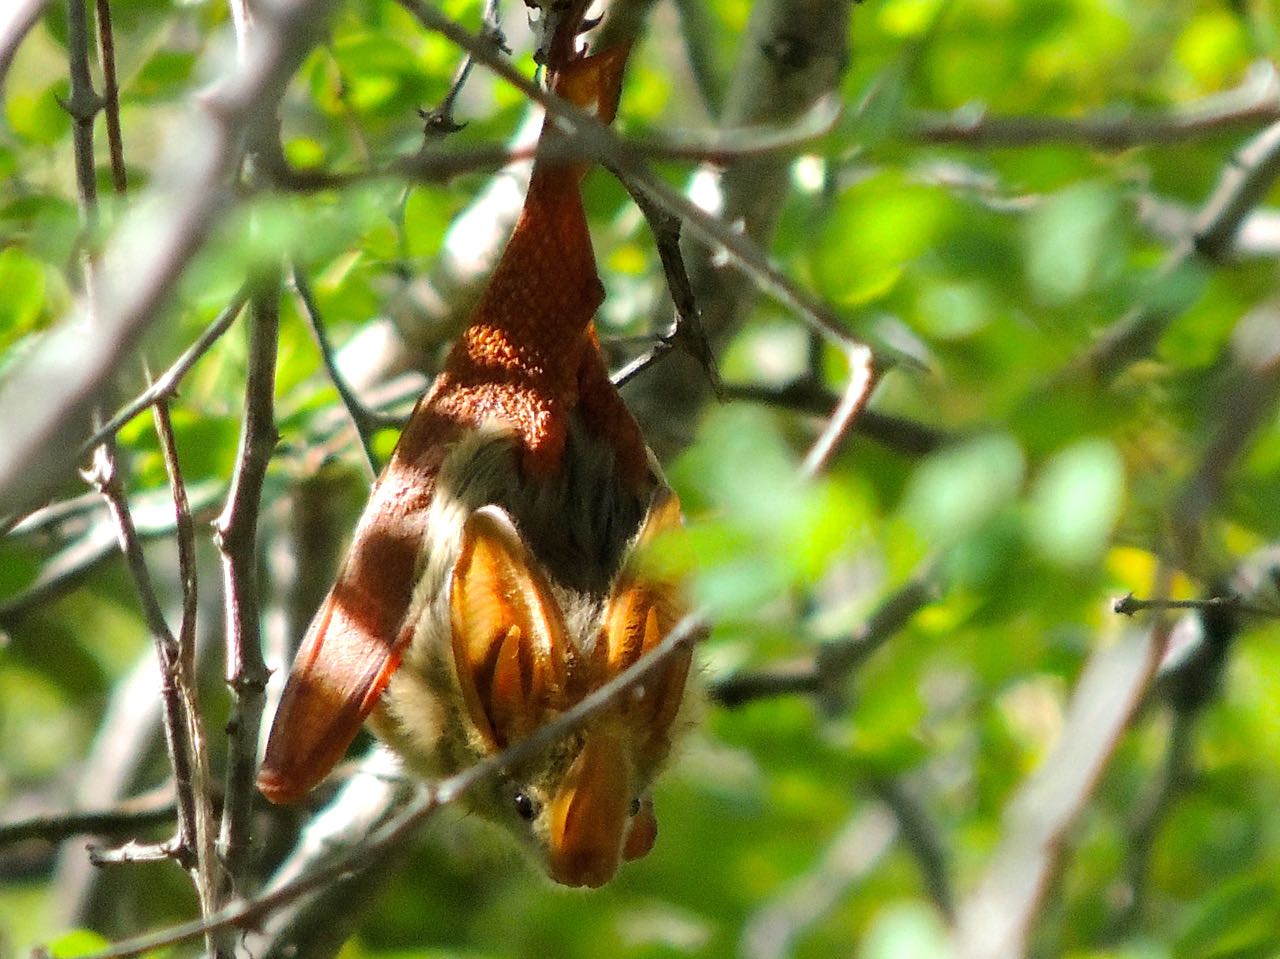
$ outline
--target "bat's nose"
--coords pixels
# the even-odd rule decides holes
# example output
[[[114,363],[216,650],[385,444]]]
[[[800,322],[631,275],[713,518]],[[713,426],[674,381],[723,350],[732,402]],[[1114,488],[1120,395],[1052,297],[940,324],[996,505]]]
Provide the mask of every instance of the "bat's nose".
[[[616,737],[600,733],[589,735],[560,787],[551,807],[549,871],[554,880],[565,885],[599,887],[613,878],[619,865],[630,803],[630,765],[624,744]]]

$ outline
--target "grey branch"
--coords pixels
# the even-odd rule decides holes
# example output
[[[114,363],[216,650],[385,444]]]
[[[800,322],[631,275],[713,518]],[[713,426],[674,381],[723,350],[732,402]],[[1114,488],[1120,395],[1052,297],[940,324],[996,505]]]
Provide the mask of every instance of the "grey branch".
[[[976,147],[1025,147],[1052,142],[1077,144],[1108,150],[1122,150],[1137,146],[1178,144],[1229,131],[1280,121],[1280,79],[1273,64],[1260,60],[1239,87],[1165,112],[1141,111],[1120,105],[1086,117],[1002,116],[989,114],[981,105],[970,105],[948,114],[922,112],[909,117],[903,128],[904,137],[928,143],[957,144]]]
[[[228,684],[233,695],[232,714],[229,721],[226,790],[218,850],[234,890],[245,881],[252,851],[250,829],[256,787],[257,747],[268,673],[262,654],[258,576],[257,528],[263,481],[277,442],[273,411],[279,318],[279,285],[265,282],[249,298],[249,368],[245,391],[245,413],[234,475],[225,508],[215,524],[215,539],[222,555],[226,616]]]
[[[1147,354],[1172,321],[1190,305],[1186,296],[1171,297],[1167,289],[1169,282],[1197,263],[1218,264],[1230,253],[1235,236],[1248,215],[1263,201],[1280,172],[1280,120],[1258,133],[1224,165],[1215,188],[1194,221],[1192,234],[1181,241],[1169,254],[1152,283],[1152,293],[1122,316],[1088,351],[1070,365],[1060,377],[1070,378],[1084,374],[1108,381],[1133,360]]]

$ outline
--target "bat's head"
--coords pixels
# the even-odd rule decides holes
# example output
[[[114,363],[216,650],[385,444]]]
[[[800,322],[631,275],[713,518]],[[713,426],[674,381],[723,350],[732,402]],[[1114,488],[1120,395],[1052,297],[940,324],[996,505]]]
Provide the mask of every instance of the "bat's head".
[[[655,647],[680,616],[670,584],[652,582],[626,567],[603,605],[555,586],[541,570],[506,513],[492,506],[475,511],[467,520],[450,587],[452,648],[456,679],[467,719],[488,751],[497,751],[535,732]],[[690,659],[687,650],[652,674],[580,730],[509,772],[485,807],[527,835],[541,853],[552,879],[570,886],[600,886],[613,877],[621,860],[647,854],[657,830],[646,792],[671,747],[671,734],[683,699]],[[670,495],[652,511],[641,538],[679,518],[675,498]]]
[[[436,774],[454,771],[530,736],[653,649],[671,630],[683,611],[674,584],[646,574],[642,566],[624,557],[608,591],[602,594],[567,587],[548,574],[505,509],[491,504],[470,512],[464,521],[446,587],[440,591],[435,614],[414,642],[415,651],[393,678],[383,704],[379,731],[413,764]],[[638,858],[651,849],[657,831],[648,789],[669,754],[686,696],[691,653],[683,649],[585,725],[470,793],[472,808],[526,840],[554,880],[565,885],[598,887],[613,878],[622,860]],[[630,557],[664,528],[680,523],[676,496],[664,489],[654,497],[647,515],[625,550]]]

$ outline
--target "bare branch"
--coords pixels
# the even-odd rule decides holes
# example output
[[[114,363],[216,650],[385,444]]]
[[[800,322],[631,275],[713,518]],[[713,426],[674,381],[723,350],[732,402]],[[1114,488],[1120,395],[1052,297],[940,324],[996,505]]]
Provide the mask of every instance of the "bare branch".
[[[1075,689],[1057,745],[1038,770],[1023,784],[1005,810],[1003,836],[977,889],[962,903],[955,932],[956,953],[963,959],[1004,959],[1025,954],[1026,942],[1054,876],[1071,826],[1085,807],[1114,752],[1163,655],[1170,631],[1170,625],[1161,619],[1149,631],[1130,631],[1117,643],[1097,649],[1090,658]],[[1163,567],[1157,577],[1156,592],[1167,591],[1169,574]]]
[[[849,380],[840,402],[832,412],[827,425],[807,454],[801,468],[801,475],[810,478],[817,475],[825,469],[831,457],[853,427],[855,418],[861,413],[869,399],[877,378],[871,350],[863,345],[848,349],[849,371]]]
[[[97,810],[82,810],[38,815],[27,819],[0,824],[0,847],[34,839],[55,843],[80,835],[111,836],[134,833],[138,830],[174,823],[177,807],[166,791],[158,792],[122,803],[114,808]]]
[[[96,0],[98,46],[104,84],[102,100],[106,121],[111,170],[115,192],[122,197],[127,191],[127,179],[120,120],[119,88],[116,70],[114,42],[110,6],[110,0]]]
[[[305,276],[294,263],[290,270],[291,282],[318,347],[329,378],[337,390],[351,421],[364,455],[369,477],[377,477],[378,466],[372,446],[372,433],[380,422],[355,395],[336,366],[333,349],[324,323]]]
[[[677,318],[671,330],[658,339],[652,348],[617,372],[612,378],[615,386],[620,387],[649,367],[672,349],[681,348],[702,366],[717,397],[722,394],[722,386],[680,249],[680,220],[656,205],[620,171],[611,170],[629,192],[648,223],[663,266],[670,298]]]
[[[1117,321],[1090,349],[1066,369],[1060,379],[1085,374],[1108,380],[1136,358],[1146,355],[1169,325],[1186,307],[1185,296],[1173,302],[1167,289],[1169,281],[1197,262],[1218,263],[1229,253],[1236,234],[1249,213],[1262,201],[1280,173],[1280,120],[1257,134],[1223,166],[1218,182],[1196,219],[1193,234],[1179,243],[1162,264],[1152,284],[1152,292]]]
[[[164,683],[163,701],[165,734],[174,773],[178,812],[178,829],[169,853],[187,870],[195,863],[194,808],[191,773],[192,751],[188,736],[189,724],[186,711],[190,706],[191,689],[183,690],[178,643],[169,628],[154,591],[138,537],[120,483],[114,454],[109,446],[101,446],[96,454],[92,472],[86,477],[105,499],[116,524],[120,545],[139,596],[143,616],[156,648]]]
[[[167,402],[159,399],[153,408],[153,417],[173,497],[182,601],[179,630],[176,640],[176,668],[168,683],[177,685],[184,702],[184,717],[187,723],[186,735],[190,751],[190,783],[184,784],[175,776],[179,797],[185,788],[190,790],[195,863],[192,869],[203,915],[208,915],[221,903],[224,883],[222,864],[217,855],[213,803],[213,786],[204,725],[199,711],[196,663],[196,637],[198,593],[194,522],[180,465]],[[217,943],[209,942],[210,951],[216,954],[221,949]]]
[[[1108,150],[1122,150],[1137,146],[1177,144],[1237,129],[1267,124],[1280,120],[1280,79],[1273,65],[1262,60],[1254,66],[1240,87],[1164,112],[1146,112],[1120,106],[1087,117],[992,116],[980,105],[967,106],[948,114],[921,113],[909,117],[903,134],[908,138],[928,143],[959,144],[975,147],[1025,147],[1051,142],[1078,144]]]
[[[90,74],[88,53],[89,45],[86,9],[86,0],[67,0],[67,41],[70,66],[70,95],[63,105],[73,119],[73,143],[77,185],[88,244],[92,246],[97,241],[93,235],[97,226],[97,194],[93,134],[93,121],[104,105],[94,88]],[[90,282],[89,297],[92,304],[93,290]]]
[[[170,631],[151,583],[150,576],[117,473],[114,455],[110,445],[103,445],[96,454],[92,482],[105,499],[117,525],[122,549],[140,598],[143,614],[154,642],[162,678],[163,727],[174,779],[178,828],[171,840],[149,849],[130,843],[113,854],[90,854],[95,864],[167,857],[175,858],[191,875],[205,916],[216,907],[222,875],[214,851],[210,825],[212,818],[207,761],[204,752],[193,658],[194,592],[184,582],[184,645]],[[180,546],[180,563],[192,576],[193,548],[190,514],[172,446],[172,436],[164,409],[157,406],[157,422],[174,491]]]
[[[1113,612],[1131,617],[1138,613],[1152,610],[1165,611],[1176,609],[1192,609],[1197,610],[1224,609],[1261,616],[1276,617],[1280,612],[1248,604],[1240,594],[1232,594],[1187,600],[1157,599],[1142,600],[1135,597],[1130,593],[1113,603]]]
[[[950,877],[949,856],[937,829],[924,805],[899,778],[873,781],[871,789],[893,813],[898,823],[899,835],[917,863],[927,892],[942,916],[949,922],[955,921],[955,899]]]
[[[263,482],[278,439],[273,414],[278,328],[278,286],[266,282],[250,296],[249,368],[245,392],[245,413],[235,471],[226,505],[215,525],[215,539],[222,555],[226,618],[228,684],[233,694],[232,715],[227,727],[229,740],[224,806],[218,851],[234,889],[238,890],[246,877],[252,851],[250,830],[260,725],[268,672],[262,655],[258,582],[257,526]]]

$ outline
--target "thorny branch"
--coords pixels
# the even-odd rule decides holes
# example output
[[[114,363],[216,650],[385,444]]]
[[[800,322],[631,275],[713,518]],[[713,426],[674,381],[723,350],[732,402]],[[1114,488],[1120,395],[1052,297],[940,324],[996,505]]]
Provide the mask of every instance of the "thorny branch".
[[[1131,593],[1115,601],[1112,608],[1114,613],[1131,617],[1140,612],[1156,610],[1163,611],[1178,609],[1193,610],[1224,609],[1256,615],[1274,617],[1278,615],[1277,610],[1268,609],[1248,603],[1243,596],[1233,593],[1227,595],[1185,600],[1161,599],[1138,599]]]
[[[424,121],[424,132],[428,138],[461,130],[466,125],[455,122],[454,111],[456,101],[467,81],[474,66],[474,56],[467,54],[459,67],[445,96],[437,107],[431,110],[420,109],[419,114]],[[500,12],[498,0],[486,0],[482,23],[481,36],[489,41],[500,53],[511,54],[511,49],[507,46],[499,21]]]
[[[139,595],[143,615],[154,642],[162,676],[163,727],[175,784],[177,827],[174,837],[159,847],[157,854],[173,857],[193,877],[204,915],[213,910],[218,892],[219,880],[217,859],[212,854],[211,815],[207,761],[204,755],[193,655],[193,616],[189,616],[185,596],[182,638],[175,637],[168,626],[155,593],[132,518],[120,484],[114,452],[108,443],[98,449],[90,479],[105,499],[117,525],[122,550]],[[173,485],[180,533],[180,563],[189,571],[191,562],[190,519],[180,474],[172,457],[171,435],[162,411],[156,413]],[[100,853],[95,859],[102,864],[118,857]],[[138,858],[137,848],[127,847],[127,858]],[[185,523],[187,536],[180,532]]]
[[[233,694],[232,716],[228,723],[228,750],[225,796],[218,851],[234,890],[245,880],[252,850],[250,834],[258,740],[268,672],[262,655],[258,582],[257,523],[264,478],[278,438],[274,422],[274,397],[278,328],[278,289],[275,283],[264,282],[251,294],[249,308],[249,366],[245,391],[245,412],[234,474],[226,505],[215,525],[215,538],[222,555],[226,618],[228,684]]]

